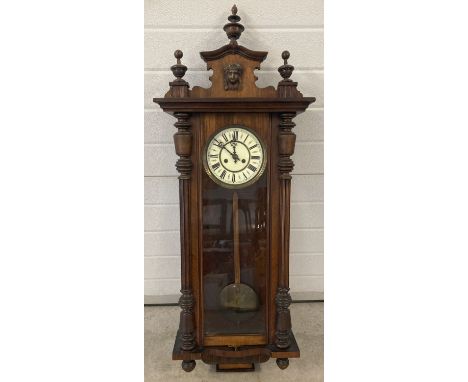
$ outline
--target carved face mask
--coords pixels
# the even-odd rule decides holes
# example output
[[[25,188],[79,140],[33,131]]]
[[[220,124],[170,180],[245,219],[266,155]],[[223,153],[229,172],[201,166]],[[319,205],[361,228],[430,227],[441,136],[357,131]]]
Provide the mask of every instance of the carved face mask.
[[[242,68],[241,65],[237,64],[231,64],[224,68],[224,78],[225,90],[236,90],[239,88],[241,77],[242,72]]]
[[[228,79],[231,84],[234,84],[238,82],[239,80],[239,72],[236,70],[229,70],[228,73]]]

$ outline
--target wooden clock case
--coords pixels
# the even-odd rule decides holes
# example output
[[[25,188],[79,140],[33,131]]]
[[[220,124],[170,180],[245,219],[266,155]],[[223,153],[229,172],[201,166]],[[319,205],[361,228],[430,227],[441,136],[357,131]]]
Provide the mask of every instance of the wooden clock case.
[[[173,360],[181,360],[183,369],[188,372],[194,369],[196,360],[217,365],[217,370],[245,371],[254,369],[254,364],[274,358],[281,369],[287,368],[290,358],[300,357],[300,352],[291,328],[289,282],[289,263],[291,171],[294,165],[291,156],[294,152],[295,139],[293,118],[315,101],[314,97],[304,97],[297,89],[297,82],[290,80],[294,67],[288,64],[289,52],[283,52],[284,63],[278,70],[282,77],[277,87],[258,88],[255,83],[257,79],[254,72],[267,57],[267,52],[250,50],[238,44],[237,40],[244,29],[234,6],[224,29],[230,41],[219,49],[199,53],[213,73],[210,79],[213,85],[207,89],[195,86],[192,90],[183,77],[188,68],[179,61],[183,55],[181,51],[174,52],[178,63],[170,67],[176,78],[170,84],[170,88],[164,98],[154,98],[154,102],[160,105],[163,110],[178,119],[174,126],[178,129],[174,136],[175,149],[179,158],[176,165],[179,174],[181,261],[181,272],[180,323],[172,354]],[[268,211],[266,221],[268,232],[265,280],[265,336],[242,335],[207,337],[204,331],[203,254],[202,215],[201,200],[203,192],[202,177],[204,170],[202,161],[203,149],[209,136],[224,126],[237,124],[249,126],[265,143],[268,157],[268,161],[265,169]]]

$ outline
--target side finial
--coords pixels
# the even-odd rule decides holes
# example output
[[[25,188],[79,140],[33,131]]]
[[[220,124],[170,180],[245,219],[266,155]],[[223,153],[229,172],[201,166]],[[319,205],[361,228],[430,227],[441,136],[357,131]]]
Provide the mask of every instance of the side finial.
[[[180,65],[181,63],[180,59],[183,57],[183,52],[181,50],[177,50],[174,52],[174,56],[177,60],[177,64]]]
[[[177,80],[181,80],[182,78],[185,74],[187,70],[187,66],[181,64],[181,58],[183,57],[183,53],[181,50],[177,50],[174,52],[174,56],[177,60],[177,63],[171,67],[171,71],[172,71]]]
[[[189,83],[183,79],[184,76],[187,70],[187,66],[186,66],[181,63],[181,58],[183,57],[183,53],[181,50],[177,50],[174,52],[174,56],[177,60],[176,64],[172,65],[170,69],[176,78],[176,79],[170,82],[170,91],[166,95],[166,97],[176,98],[187,97],[190,95],[189,87]]]
[[[229,39],[231,44],[236,45],[237,43],[236,39],[237,40],[241,35],[244,30],[244,26],[238,23],[241,19],[237,14],[238,10],[236,5],[234,4],[231,10],[231,14],[228,18],[229,23],[225,25],[223,29],[226,33]]]
[[[283,79],[283,81],[293,81],[290,78],[293,72],[294,68],[294,66],[288,64],[288,60],[290,56],[290,55],[289,51],[283,51],[282,55],[283,61],[284,59],[284,64],[279,67],[278,70]]]

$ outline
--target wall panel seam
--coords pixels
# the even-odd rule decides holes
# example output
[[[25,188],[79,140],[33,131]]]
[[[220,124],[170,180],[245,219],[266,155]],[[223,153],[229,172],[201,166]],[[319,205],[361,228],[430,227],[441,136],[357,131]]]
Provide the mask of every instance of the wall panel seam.
[[[323,25],[310,26],[308,25],[294,25],[274,26],[270,26],[249,26],[248,32],[254,33],[257,31],[263,31],[272,32],[277,31],[282,32],[289,31],[294,32],[321,31],[325,30]],[[218,31],[221,27],[211,27],[196,25],[185,25],[173,24],[171,25],[158,26],[154,25],[145,25],[144,28],[145,31],[163,31],[170,30],[171,32],[184,31]]]
[[[297,67],[294,71],[295,74],[300,73],[324,73],[324,67]],[[172,72],[165,67],[163,68],[145,68],[143,73],[148,73],[152,74],[157,73],[166,74],[170,75]],[[270,67],[266,67],[261,69],[258,73],[277,73],[277,68]],[[206,68],[190,68],[189,66],[188,72],[200,72],[204,73],[208,72]]]
[[[178,230],[144,230],[144,233],[177,233],[181,231]]]

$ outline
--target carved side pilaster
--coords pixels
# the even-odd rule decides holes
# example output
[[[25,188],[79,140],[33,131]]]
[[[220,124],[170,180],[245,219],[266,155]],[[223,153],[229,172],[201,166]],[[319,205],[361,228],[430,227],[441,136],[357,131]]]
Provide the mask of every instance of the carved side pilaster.
[[[176,161],[176,168],[180,174],[179,179],[180,226],[181,252],[181,291],[182,295],[179,300],[179,304],[181,309],[180,317],[179,334],[181,338],[181,350],[188,351],[194,349],[196,345],[194,327],[194,319],[193,310],[195,302],[192,290],[191,280],[190,253],[191,244],[190,231],[191,233],[190,220],[190,184],[192,169],[191,153],[192,151],[192,137],[190,117],[190,113],[176,112],[173,115],[179,120],[174,124],[178,131],[174,136],[174,141],[176,153],[180,158]]]
[[[290,230],[290,206],[291,184],[291,177],[290,173],[294,167],[294,163],[290,157],[294,152],[296,135],[291,131],[295,124],[292,120],[296,114],[294,113],[282,113],[280,116],[278,143],[278,149],[279,157],[278,168],[280,175],[280,210],[281,248],[279,263],[278,276],[279,284],[275,300],[277,312],[276,329],[276,338],[275,343],[278,348],[284,349],[290,347],[290,341],[291,321],[289,307],[291,303],[291,298],[289,292],[289,252]]]

